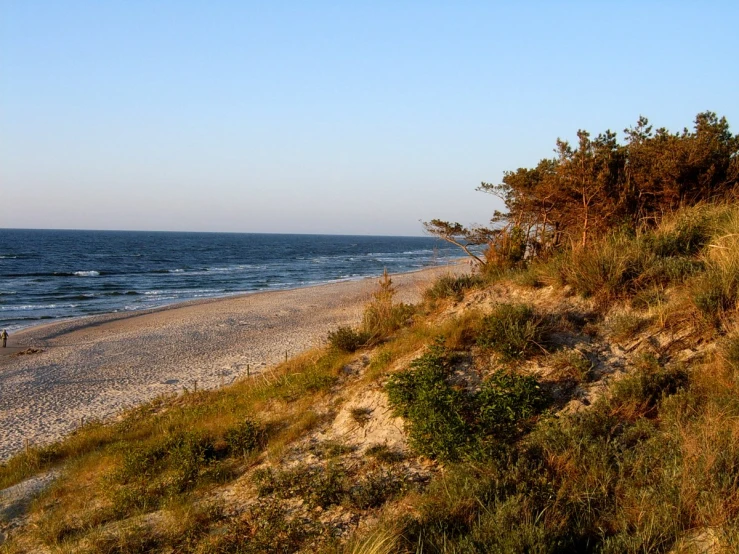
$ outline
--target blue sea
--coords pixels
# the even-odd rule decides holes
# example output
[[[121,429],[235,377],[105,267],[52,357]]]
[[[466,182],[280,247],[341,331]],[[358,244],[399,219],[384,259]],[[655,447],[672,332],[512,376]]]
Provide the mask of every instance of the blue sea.
[[[259,291],[302,287],[322,283],[380,275],[385,268],[392,273],[412,271],[451,261],[460,256],[457,248],[429,237],[413,237],[152,232],[106,231],[30,230],[0,229],[0,327],[10,331],[53,320],[103,313],[139,310],[187,300]]]

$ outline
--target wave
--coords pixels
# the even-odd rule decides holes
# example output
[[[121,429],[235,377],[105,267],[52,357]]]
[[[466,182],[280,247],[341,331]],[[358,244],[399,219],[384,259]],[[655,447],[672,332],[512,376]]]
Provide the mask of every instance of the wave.
[[[45,309],[70,308],[76,308],[79,306],[76,304],[58,304],[38,305],[28,304],[30,305],[6,306],[0,306],[0,311],[25,311]]]
[[[77,271],[73,272],[73,275],[78,276],[84,277],[99,276],[101,272],[93,270],[88,270],[90,271]]]

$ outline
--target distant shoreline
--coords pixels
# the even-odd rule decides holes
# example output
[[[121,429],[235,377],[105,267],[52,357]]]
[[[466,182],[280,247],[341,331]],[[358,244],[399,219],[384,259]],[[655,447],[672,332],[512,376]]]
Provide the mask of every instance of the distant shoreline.
[[[262,372],[280,361],[323,343],[329,331],[340,325],[354,325],[360,321],[365,305],[377,287],[377,276],[292,289],[192,300],[146,310],[90,316],[36,326],[12,335],[7,346],[38,349],[27,355],[11,355],[11,347],[0,361],[0,462],[23,448],[26,438],[33,445],[44,445],[59,439],[89,419],[106,419],[158,396],[179,393],[185,388],[217,388],[243,376]],[[440,275],[466,273],[470,268],[461,262],[391,276],[397,291],[396,301],[419,302],[426,287]]]

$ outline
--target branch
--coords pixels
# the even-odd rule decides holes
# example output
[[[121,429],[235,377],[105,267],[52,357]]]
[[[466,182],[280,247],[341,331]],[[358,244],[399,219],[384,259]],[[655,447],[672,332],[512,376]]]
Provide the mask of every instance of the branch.
[[[468,248],[471,246],[484,244],[488,241],[483,239],[486,235],[481,228],[470,230],[458,223],[452,223],[436,219],[422,223],[426,232],[450,243],[461,249],[483,267],[487,264],[485,261],[475,254]]]

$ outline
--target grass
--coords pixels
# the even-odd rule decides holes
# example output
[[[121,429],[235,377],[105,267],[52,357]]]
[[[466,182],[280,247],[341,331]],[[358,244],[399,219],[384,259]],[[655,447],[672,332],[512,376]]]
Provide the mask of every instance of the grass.
[[[651,324],[651,318],[642,316],[632,313],[619,313],[612,317],[609,323],[609,333],[612,339],[618,342],[623,342],[633,339],[639,333],[645,330]]]
[[[285,500],[299,497],[311,509],[320,508],[325,510],[334,506],[341,505],[354,510],[365,510],[379,507],[409,487],[401,473],[390,468],[366,468],[361,473],[356,466],[349,468],[338,462],[329,462],[324,465],[315,465],[299,464],[288,469],[263,468],[255,472],[253,478],[260,498]]]
[[[448,275],[441,275],[424,293],[424,299],[428,301],[434,301],[446,299],[451,299],[457,301],[461,301],[467,291],[480,286],[483,282],[483,278],[476,274],[465,274],[460,276]]]
[[[579,383],[588,381],[592,375],[593,364],[587,356],[575,349],[561,349],[551,354],[547,360],[547,364],[554,370],[554,374],[557,379],[564,380],[570,380]]]
[[[89,537],[98,536],[101,528],[139,515],[189,502],[193,495],[214,485],[228,482],[241,474],[257,452],[267,447],[274,453],[315,424],[318,417],[307,407],[336,384],[348,359],[346,353],[313,351],[282,364],[270,375],[242,381],[229,388],[187,394],[178,398],[160,399],[134,410],[119,422],[109,425],[91,423],[56,445],[22,454],[0,467],[0,480],[6,486],[35,473],[62,463],[67,468],[63,477],[37,501],[31,511],[43,519],[36,536],[44,544],[56,547],[86,543]]]
[[[544,340],[544,322],[542,317],[537,314],[531,306],[523,304],[510,304],[505,303],[497,305],[493,312],[482,320],[480,332],[477,336],[477,344],[484,348],[488,348],[498,353],[504,361],[509,361],[529,357],[535,353],[544,351],[542,344]]]

